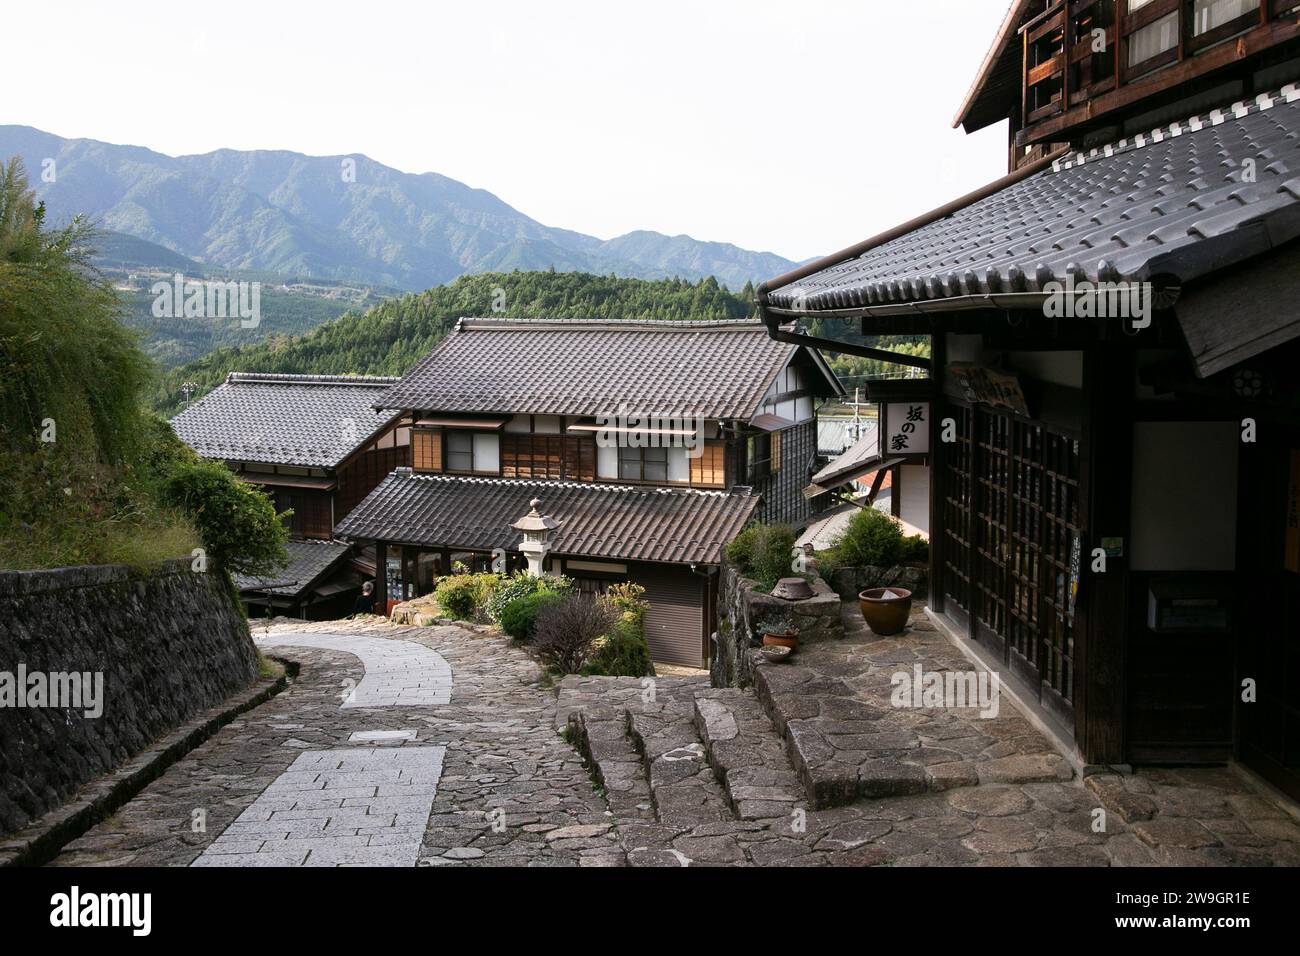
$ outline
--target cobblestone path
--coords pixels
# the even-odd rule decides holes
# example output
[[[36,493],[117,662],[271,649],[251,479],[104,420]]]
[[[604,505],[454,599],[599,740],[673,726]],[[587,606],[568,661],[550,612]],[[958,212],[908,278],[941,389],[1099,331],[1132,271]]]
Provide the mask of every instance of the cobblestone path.
[[[284,622],[254,631],[259,647],[302,665],[299,675],[286,691],[231,723],[164,773],[118,812],[66,847],[54,865],[620,865],[625,861],[605,805],[576,752],[555,730],[555,698],[532,659],[503,638],[462,626],[394,628],[377,619],[351,622]]]

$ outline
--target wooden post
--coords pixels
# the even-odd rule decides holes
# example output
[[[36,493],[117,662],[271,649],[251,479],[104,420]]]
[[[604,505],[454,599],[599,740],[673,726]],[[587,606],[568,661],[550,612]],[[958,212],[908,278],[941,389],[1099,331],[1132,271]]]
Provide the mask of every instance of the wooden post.
[[[947,356],[946,333],[940,331],[930,336],[932,366],[931,370],[932,392],[930,415],[930,441],[929,456],[930,466],[929,575],[929,606],[937,613],[944,612],[943,563],[942,549],[944,537],[943,517],[946,476],[945,471],[948,450],[942,440],[945,404],[943,398],[944,375]]]
[[[1081,571],[1074,624],[1075,644],[1075,740],[1088,763],[1124,763],[1126,758],[1125,723],[1128,596],[1128,573],[1131,550],[1131,506],[1134,368],[1133,354],[1123,343],[1110,340],[1086,348],[1083,359],[1084,403],[1080,455],[1080,526],[1082,530]],[[1124,556],[1107,558],[1105,573],[1092,572],[1093,549],[1101,547],[1103,537],[1123,540]]]
[[[388,584],[387,579],[387,551],[386,544],[381,541],[375,541],[376,557],[375,588],[376,601],[375,606],[375,613],[387,617]]]

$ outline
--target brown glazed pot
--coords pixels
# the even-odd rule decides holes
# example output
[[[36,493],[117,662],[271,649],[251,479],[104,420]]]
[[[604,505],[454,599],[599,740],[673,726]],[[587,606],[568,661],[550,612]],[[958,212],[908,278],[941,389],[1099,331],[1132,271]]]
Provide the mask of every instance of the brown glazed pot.
[[[872,632],[880,636],[887,636],[897,634],[904,630],[909,620],[912,603],[912,592],[906,589],[895,587],[869,589],[858,594],[861,612]],[[891,598],[882,597],[888,591],[898,596]]]
[[[774,646],[787,647],[792,651],[797,648],[798,631],[784,634],[771,634],[765,633],[763,637],[763,642],[765,646]]]

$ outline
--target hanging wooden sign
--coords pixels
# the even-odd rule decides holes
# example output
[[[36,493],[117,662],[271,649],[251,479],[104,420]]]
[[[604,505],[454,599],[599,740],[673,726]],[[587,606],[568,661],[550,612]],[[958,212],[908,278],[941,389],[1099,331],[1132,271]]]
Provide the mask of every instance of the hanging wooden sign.
[[[904,402],[900,403],[888,403],[885,407],[885,432],[886,438],[881,455],[927,455],[930,449],[930,406],[928,402]]]
[[[957,384],[965,400],[973,404],[981,404],[1008,409],[1024,417],[1030,417],[1027,401],[1019,379],[1016,373],[968,363],[952,363],[947,368],[947,373]]]

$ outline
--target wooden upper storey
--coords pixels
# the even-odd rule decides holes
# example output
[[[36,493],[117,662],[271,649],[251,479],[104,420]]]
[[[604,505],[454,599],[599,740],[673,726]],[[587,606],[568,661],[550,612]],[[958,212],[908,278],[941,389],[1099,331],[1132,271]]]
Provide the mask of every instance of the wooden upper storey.
[[[1037,158],[1056,144],[1087,145],[1089,140],[1126,135],[1129,120],[1149,129],[1162,121],[1161,109],[1191,114],[1206,106],[1221,105],[1300,78],[1300,0],[1021,0],[1013,5],[954,123],[970,131],[1010,119],[1010,169]]]

